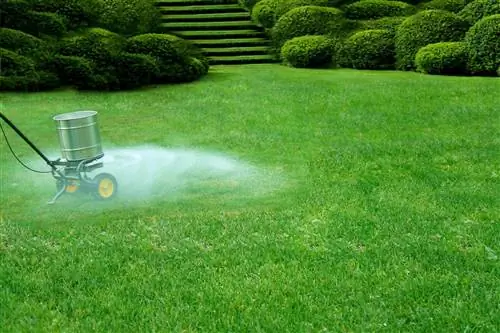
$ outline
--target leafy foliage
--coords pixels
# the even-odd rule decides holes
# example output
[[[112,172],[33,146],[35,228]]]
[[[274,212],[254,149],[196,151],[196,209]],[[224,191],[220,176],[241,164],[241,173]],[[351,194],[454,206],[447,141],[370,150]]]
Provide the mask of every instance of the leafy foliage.
[[[330,64],[335,51],[335,41],[325,36],[317,36],[306,36],[296,37],[286,42],[281,51],[282,59],[288,64],[294,67],[306,68],[317,67],[321,67]]]
[[[397,27],[408,17],[385,17],[378,19],[374,20],[370,20],[358,21],[361,29],[359,30],[387,30],[395,34]]]
[[[348,38],[342,46],[339,52],[338,64],[342,67],[361,69],[389,69],[394,68],[395,60],[394,36],[392,32],[387,30],[367,30],[358,32]]]
[[[407,16],[414,14],[416,11],[415,7],[404,2],[399,1],[379,0],[364,0],[362,1],[355,2],[349,5],[345,6],[345,16],[350,19],[357,20],[361,20],[376,19],[384,17]]]
[[[432,1],[424,3],[421,7],[424,9],[429,10],[433,9],[438,10],[443,10],[451,12],[456,13],[460,12],[466,5],[467,4],[466,0],[432,0]]]
[[[484,17],[489,16],[496,14],[500,14],[500,0],[475,0],[466,5],[462,10],[458,13],[460,17],[468,21],[472,25]]]
[[[252,19],[255,23],[259,24],[265,28],[269,29],[273,27],[276,21],[276,9],[278,4],[278,0],[262,0],[257,3],[252,9],[251,14]]]
[[[420,49],[416,55],[415,63],[416,65],[416,70],[423,73],[441,75],[464,75],[467,71],[467,51],[466,44],[462,42],[444,42],[440,43],[430,44]]]
[[[94,25],[97,23],[101,10],[101,0],[27,0],[31,5],[34,11],[55,13],[63,17],[65,25],[71,30]]]
[[[469,56],[469,67],[472,73],[489,75],[494,74],[500,64],[500,14],[499,14],[486,17],[478,21],[467,33],[465,39]]]
[[[190,48],[187,42],[178,37],[165,34],[145,34],[137,36],[128,39],[126,46],[126,51],[130,53],[139,53],[148,55],[154,58],[157,62],[159,66],[159,72],[156,78],[156,82],[160,83],[171,82],[178,82],[191,81],[193,77],[198,78],[201,74],[196,77],[197,73],[192,67],[194,66],[189,59],[195,54],[192,47]],[[208,63],[204,68],[208,69]]]
[[[343,16],[343,12],[335,8],[322,7],[318,6],[304,6],[291,10],[281,17],[273,28],[271,34],[274,43],[279,49],[288,40],[297,37],[308,35],[341,35],[346,33],[345,29],[348,25]]]
[[[99,26],[111,31],[121,34],[125,36],[129,36],[157,32],[161,19],[161,13],[155,5],[155,0],[100,0],[102,3],[102,10],[99,21]]]
[[[397,68],[403,70],[411,70],[415,68],[415,56],[420,48],[429,44],[462,40],[469,26],[467,22],[459,17],[455,14],[445,11],[439,10],[427,10],[418,13],[406,19],[397,29],[395,39]]]
[[[329,2],[328,0],[277,0],[275,15],[275,20],[277,20],[292,9],[304,6],[317,6],[324,7],[328,6]]]

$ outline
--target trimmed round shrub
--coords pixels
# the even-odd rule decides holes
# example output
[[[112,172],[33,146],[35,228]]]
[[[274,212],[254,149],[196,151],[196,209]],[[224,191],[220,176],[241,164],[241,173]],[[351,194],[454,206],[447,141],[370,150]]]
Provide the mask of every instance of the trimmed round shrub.
[[[52,60],[51,66],[51,71],[57,74],[63,84],[78,87],[85,85],[85,82],[91,78],[94,73],[95,64],[91,61],[87,59],[81,57],[75,56],[70,56],[56,55]]]
[[[177,61],[181,60],[184,56],[181,51],[177,46],[182,39],[176,36],[165,34],[143,34],[128,39],[126,43],[126,51],[130,53],[138,53],[150,55],[159,59],[164,63]]]
[[[346,6],[344,10],[347,18],[355,20],[360,20],[375,19],[384,17],[407,16],[414,14],[416,11],[415,7],[404,2],[399,1],[379,0],[362,0],[364,1],[359,1]]]
[[[282,48],[281,53],[282,59],[288,64],[294,67],[308,68],[320,67],[331,64],[335,49],[335,45],[334,41],[327,37],[318,35],[319,36],[306,36],[296,37],[286,42]]]
[[[500,0],[476,0],[470,3],[469,3],[459,12],[459,16],[468,21],[472,25],[484,17],[493,15],[500,14]]]
[[[53,13],[45,12],[39,12],[31,11],[28,13],[29,21],[30,23],[23,27],[20,27],[19,29],[34,35],[39,36],[43,36],[45,35],[59,37],[63,36],[67,32],[66,27],[63,18],[57,14]]]
[[[191,65],[189,61],[193,48],[187,41],[175,36],[164,34],[145,34],[137,36],[128,39],[126,47],[126,51],[130,53],[136,53],[145,54],[153,57],[158,63],[160,70],[158,75],[155,81],[159,83],[168,82],[183,82],[193,75],[193,71],[187,68]],[[201,60],[199,61],[208,69],[208,63]]]
[[[358,32],[346,39],[339,52],[338,63],[341,67],[360,69],[368,69],[372,70],[381,69],[390,69],[394,68],[395,62],[395,56],[394,35],[391,31],[385,30],[368,30]]]
[[[131,89],[146,85],[151,84],[160,72],[159,64],[157,62],[155,58],[144,54],[133,54],[124,52],[117,56],[115,62],[117,73],[116,72],[120,85],[120,89]]]
[[[238,0],[239,5],[249,10],[252,10],[255,5],[259,2],[261,1],[259,0]]]
[[[331,8],[316,6],[305,6],[293,9],[280,18],[272,29],[271,36],[274,43],[278,49],[288,40],[297,37],[308,35],[331,35],[340,36],[347,33],[346,28],[348,24],[343,16],[343,12],[335,8]]]
[[[13,75],[15,76],[4,76],[0,75],[0,91],[27,91],[25,92],[35,91],[37,86],[40,79],[39,75],[35,71],[29,75],[19,76]]]
[[[34,86],[33,86],[28,89],[36,91],[52,90],[60,87],[61,86],[61,82],[58,76],[54,73],[46,71],[39,71],[38,73],[37,71],[38,77],[38,79]]]
[[[445,11],[439,10],[427,10],[418,13],[408,18],[397,28],[395,38],[397,68],[401,70],[413,70],[415,66],[414,62],[416,54],[420,48],[429,44],[444,42],[458,41],[462,40],[469,26],[467,22],[459,17],[455,14]]]
[[[451,12],[456,13],[460,12],[466,5],[467,4],[466,0],[432,0],[432,1],[424,3],[421,7],[426,10],[432,10],[430,9],[439,10],[443,10]]]
[[[257,3],[252,9],[251,13],[252,21],[264,27],[269,29],[273,27],[276,21],[276,9],[278,4],[278,0],[262,0]]]
[[[428,74],[443,75],[462,75],[466,73],[467,63],[467,49],[465,43],[461,42],[444,42],[440,43],[430,44],[422,48],[417,52],[415,62],[417,71]]]
[[[157,32],[161,21],[161,14],[159,10],[155,5],[155,0],[101,0],[102,4],[102,10],[99,22],[99,26],[111,31],[127,36]]]
[[[5,76],[24,76],[35,72],[35,64],[33,60],[27,57],[18,54],[12,51],[0,48],[0,58],[1,60],[0,75]]]
[[[22,55],[30,55],[37,52],[42,49],[47,47],[46,43],[42,40],[34,36],[21,31],[8,28],[0,28],[0,48],[8,49]]]
[[[28,22],[27,15],[26,15],[32,8],[31,4],[23,0],[11,0],[7,1],[3,0],[0,3],[0,27],[6,27],[11,28],[24,23],[24,25]]]
[[[83,34],[65,38],[60,43],[59,52],[61,55],[83,57],[92,61],[95,62],[98,67],[112,63],[113,57],[121,52],[125,45],[125,39],[119,35],[100,28],[90,28],[83,32]]]
[[[360,21],[358,22],[360,26],[361,30],[388,30],[394,34],[398,26],[408,17],[385,17],[380,19],[372,20]]]
[[[304,6],[317,6],[324,7],[328,6],[329,2],[328,0],[278,0],[275,13],[275,20],[277,20],[292,9]]]
[[[64,20],[64,22],[68,28],[73,29],[94,25],[97,23],[101,9],[101,0],[28,0],[36,11],[55,13],[61,16]]]
[[[489,16],[478,21],[467,33],[465,39],[469,56],[468,63],[469,68],[472,73],[475,74],[487,75],[494,74],[500,64],[500,14]]]

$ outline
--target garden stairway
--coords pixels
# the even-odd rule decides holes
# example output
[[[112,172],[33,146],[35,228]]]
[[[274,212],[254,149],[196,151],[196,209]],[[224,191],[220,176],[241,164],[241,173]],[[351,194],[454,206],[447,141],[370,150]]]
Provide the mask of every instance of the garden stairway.
[[[236,64],[267,63],[276,62],[275,57],[270,54],[270,42],[263,30],[251,21],[250,13],[240,6],[236,0],[228,0],[233,3],[217,3],[213,0],[157,0],[157,5],[162,14],[162,21],[161,26],[163,32],[176,35],[190,41],[201,49],[208,58],[211,65],[222,64]]]

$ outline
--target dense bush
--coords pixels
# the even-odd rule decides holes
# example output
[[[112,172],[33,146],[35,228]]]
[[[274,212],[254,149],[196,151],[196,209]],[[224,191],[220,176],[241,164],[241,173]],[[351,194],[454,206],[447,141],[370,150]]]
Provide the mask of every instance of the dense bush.
[[[78,87],[84,86],[86,81],[90,80],[90,79],[94,74],[94,70],[95,66],[92,61],[81,57],[75,56],[69,56],[57,55],[52,59],[51,66],[51,71],[57,74],[63,84]]]
[[[335,42],[331,39],[325,36],[306,36],[296,37],[286,42],[282,48],[281,52],[281,56],[285,63],[295,67],[306,68],[321,67],[331,63],[335,50]]]
[[[28,17],[28,24],[23,25],[18,27],[18,29],[37,36],[51,36],[60,37],[64,35],[67,31],[63,18],[58,15],[54,13],[31,11],[27,13]]]
[[[6,2],[0,2],[0,15],[1,27],[9,28],[22,31],[38,37],[47,35],[60,37],[66,32],[66,27],[62,17],[54,13],[33,11],[31,9],[33,5],[21,0],[11,0]]]
[[[82,34],[65,38],[61,41],[59,51],[61,55],[83,57],[94,62],[99,66],[108,64],[112,61],[113,57],[121,52],[125,43],[125,39],[121,36],[100,28],[90,28],[83,32]]]
[[[252,21],[264,27],[269,29],[273,27],[276,21],[276,9],[278,4],[278,0],[262,0],[257,3],[252,9],[251,13]]]
[[[12,51],[0,48],[0,58],[1,60],[0,75],[5,76],[22,76],[30,74],[35,72],[35,65],[34,61],[27,57],[18,54]]]
[[[342,67],[360,69],[394,69],[395,61],[394,35],[391,31],[385,30],[367,30],[358,32],[346,39],[339,51],[338,64]]]
[[[119,81],[120,89],[130,89],[139,87],[145,85],[151,84],[160,73],[160,69],[156,59],[148,55],[140,54],[121,53],[116,58],[115,63],[117,71],[116,74]]]
[[[145,34],[137,36],[128,39],[126,47],[126,51],[130,53],[136,53],[145,54],[153,57],[157,62],[159,66],[159,73],[155,81],[159,83],[168,82],[184,82],[184,80],[190,81],[193,76],[198,73],[190,68],[194,66],[190,61],[194,49],[187,47],[187,42],[178,37],[165,34]],[[206,70],[208,70],[208,65],[201,62]],[[194,78],[200,78],[201,74]]]
[[[496,14],[500,14],[500,0],[476,0],[466,5],[459,13],[459,16],[468,21],[472,25],[484,17],[489,16]]]
[[[10,28],[22,24],[26,25],[28,21],[26,13],[28,13],[33,7],[27,2],[23,0],[10,0],[6,1],[2,0],[0,2],[0,27],[8,27]]]
[[[161,13],[155,5],[155,0],[100,0],[102,3],[102,11],[100,17],[99,26],[111,31],[127,36],[157,32],[161,19]]]
[[[425,3],[421,6],[422,9],[429,10],[433,9],[438,10],[443,10],[451,12],[456,13],[460,12],[466,5],[467,4],[466,0],[432,0],[432,1]]]
[[[292,9],[304,6],[317,6],[324,7],[328,6],[329,2],[328,0],[277,0],[277,4],[275,14],[275,20],[277,20]]]
[[[345,6],[345,16],[350,19],[357,20],[375,19],[384,17],[407,16],[414,14],[416,11],[415,7],[404,2],[399,1],[379,0],[362,0]]]
[[[415,58],[416,70],[423,73],[441,75],[462,75],[466,73],[467,65],[467,51],[465,43],[461,42],[443,42],[441,43],[429,44],[418,51]]]
[[[470,71],[475,74],[489,75],[494,74],[500,64],[500,14],[489,16],[478,21],[467,33],[465,39],[469,56],[469,60],[468,63]]]
[[[75,29],[95,25],[97,22],[101,9],[101,0],[27,0],[32,6],[34,10],[42,12],[48,12],[55,13],[63,17],[65,24],[71,29]]]
[[[380,19],[372,20],[358,21],[359,26],[358,30],[387,30],[395,34],[397,27],[408,17],[385,17]]]
[[[397,64],[397,68],[403,70],[411,70],[415,68],[414,60],[416,54],[420,48],[429,44],[462,40],[469,26],[467,22],[459,17],[455,14],[449,12],[438,10],[426,10],[408,18],[397,28],[395,40]]]
[[[340,36],[346,33],[347,22],[343,19],[343,12],[335,8],[331,8],[316,6],[304,6],[291,10],[280,18],[276,23],[272,30],[271,34],[273,42],[278,49],[288,40],[297,37],[308,35],[333,35]]]
[[[238,0],[239,5],[249,10],[252,10],[255,5],[259,2],[261,1],[259,0]]]
[[[40,50],[48,48],[47,47],[46,43],[42,40],[31,35],[18,30],[11,29],[7,28],[0,28],[0,48],[8,49],[22,55],[30,55]]]

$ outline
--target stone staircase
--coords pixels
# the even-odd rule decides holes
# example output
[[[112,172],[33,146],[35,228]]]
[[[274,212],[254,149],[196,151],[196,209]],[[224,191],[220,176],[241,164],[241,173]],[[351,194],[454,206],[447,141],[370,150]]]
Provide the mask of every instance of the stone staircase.
[[[233,3],[217,3],[212,0],[157,0],[157,5],[162,14],[162,31],[178,36],[190,41],[195,45],[202,49],[212,65],[223,64],[236,64],[269,63],[278,61],[270,54],[270,42],[263,30],[251,21],[250,14],[234,0],[225,0]]]

